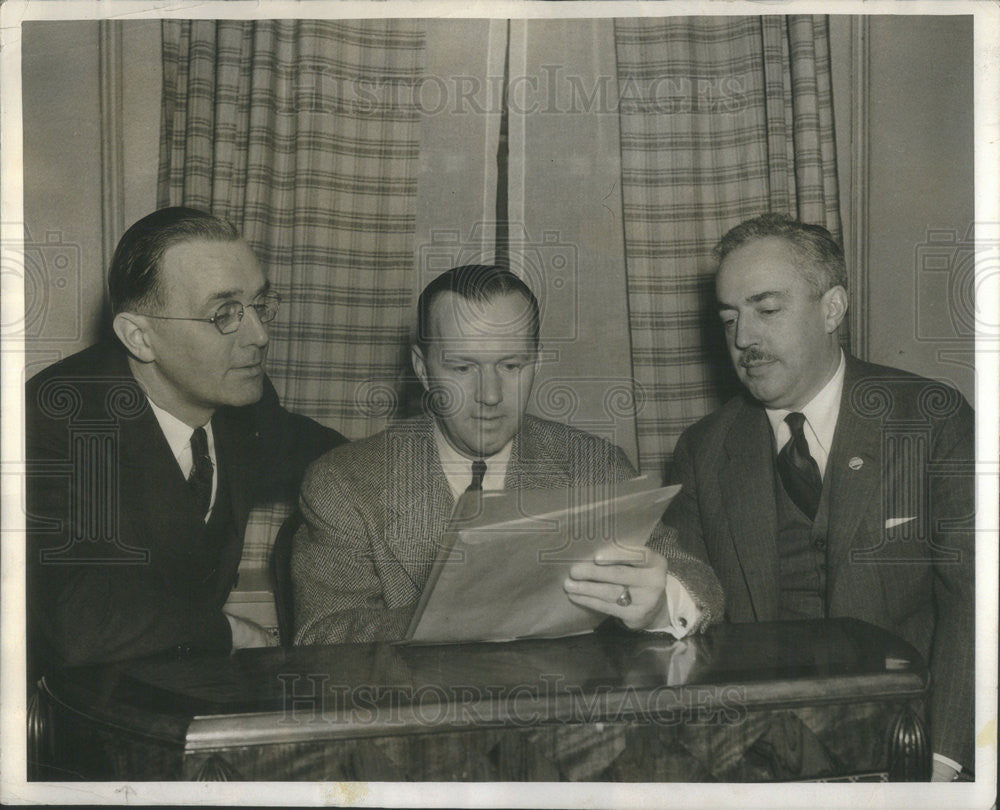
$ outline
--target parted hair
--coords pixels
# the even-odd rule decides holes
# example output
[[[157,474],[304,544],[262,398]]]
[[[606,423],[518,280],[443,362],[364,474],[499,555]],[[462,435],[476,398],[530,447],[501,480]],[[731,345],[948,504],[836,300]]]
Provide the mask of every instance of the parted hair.
[[[431,328],[431,308],[436,297],[445,292],[452,292],[469,301],[484,303],[502,295],[520,293],[530,305],[530,324],[534,342],[538,344],[540,324],[539,304],[536,297],[527,284],[509,269],[493,265],[464,265],[449,269],[430,282],[420,294],[417,306],[417,324],[416,343],[424,350],[433,336]]]
[[[829,231],[823,226],[805,223],[781,213],[768,212],[740,223],[726,233],[713,249],[713,254],[718,266],[732,252],[750,242],[769,237],[781,238],[791,247],[798,261],[797,265],[818,297],[835,286],[849,288],[843,251]]]
[[[224,219],[199,210],[185,207],[167,207],[153,212],[134,223],[121,238],[113,255],[108,276],[109,298],[112,312],[115,316],[120,312],[159,308],[163,304],[160,285],[160,267],[164,253],[172,246],[196,239],[216,241],[234,241],[240,239],[240,235],[233,225]]]

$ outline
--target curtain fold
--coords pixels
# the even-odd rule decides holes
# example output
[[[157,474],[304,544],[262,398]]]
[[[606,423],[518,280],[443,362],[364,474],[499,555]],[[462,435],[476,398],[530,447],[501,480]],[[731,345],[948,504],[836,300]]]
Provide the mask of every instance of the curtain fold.
[[[780,211],[826,227],[839,239],[840,232],[827,21],[819,16],[767,16],[759,17],[697,17],[616,19],[615,32],[619,91],[627,281],[634,378],[646,397],[637,417],[640,465],[645,472],[662,472],[683,429],[718,406],[735,389],[713,305],[711,248],[730,227],[763,211]]]
[[[425,32],[420,21],[164,21],[162,30],[164,67],[158,205],[185,205],[207,210],[231,220],[251,245],[284,302],[271,326],[268,371],[284,404],[356,439],[378,431],[395,406],[413,309],[413,252],[419,148],[419,88],[424,68]],[[254,509],[246,532],[243,566],[256,568],[267,560],[273,537],[291,505],[277,504]]]

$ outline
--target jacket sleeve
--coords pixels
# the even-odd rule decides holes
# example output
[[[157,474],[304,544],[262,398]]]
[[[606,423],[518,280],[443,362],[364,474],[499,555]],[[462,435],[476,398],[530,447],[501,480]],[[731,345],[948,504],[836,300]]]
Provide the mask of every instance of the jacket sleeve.
[[[704,540],[698,498],[698,481],[690,445],[690,433],[685,431],[680,437],[675,447],[673,456],[671,482],[681,485],[682,489],[670,504],[664,516],[663,522],[675,530],[675,543],[680,550],[707,564],[708,555]]]
[[[292,554],[292,581],[294,585],[296,644],[329,644],[400,639],[404,636],[416,606],[416,596],[410,604],[389,606],[386,601],[384,584],[378,570],[378,533],[384,529],[384,521],[360,506],[356,487],[342,478],[335,466],[323,458],[310,468],[303,484],[299,506],[304,522],[295,535]]]
[[[681,546],[677,529],[665,522],[666,514],[654,528],[647,545],[667,559],[669,575],[673,576],[686,590],[700,612],[699,624],[691,632],[702,632],[709,626],[722,620],[724,611],[724,596],[721,584],[713,569],[707,564],[705,554],[692,553]],[[615,479],[620,480],[634,476],[635,472],[622,451],[616,447],[611,466]],[[686,493],[683,488],[671,506]]]
[[[280,403],[271,381],[265,378],[263,395],[254,408],[256,427],[261,439],[261,475],[257,497],[260,502],[295,502],[305,472],[310,463],[332,448],[348,441],[342,434],[305,416],[288,411]]]
[[[974,418],[971,410],[964,402],[957,416],[944,422],[934,444],[932,462],[938,472],[931,473],[930,490],[931,524],[935,545],[944,552],[938,556],[934,565],[933,591],[936,619],[929,663],[933,679],[929,709],[932,749],[970,769],[974,766],[974,713],[975,679],[975,573]]]

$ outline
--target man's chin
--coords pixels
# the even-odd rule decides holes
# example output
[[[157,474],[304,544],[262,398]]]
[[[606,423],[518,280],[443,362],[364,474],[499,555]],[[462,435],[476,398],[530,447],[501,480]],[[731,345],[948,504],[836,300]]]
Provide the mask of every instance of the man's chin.
[[[261,399],[263,392],[263,381],[261,377],[257,379],[248,380],[237,386],[233,386],[228,393],[226,404],[235,407],[240,407],[254,404]]]
[[[487,458],[499,452],[514,436],[505,434],[501,435],[491,436],[475,436],[472,441],[463,442],[474,457],[481,458]]]

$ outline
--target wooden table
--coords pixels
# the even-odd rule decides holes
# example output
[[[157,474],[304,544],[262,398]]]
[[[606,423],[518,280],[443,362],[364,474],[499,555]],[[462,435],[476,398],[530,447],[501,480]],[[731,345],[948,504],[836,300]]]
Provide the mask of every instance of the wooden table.
[[[32,719],[28,750],[40,779],[200,780],[471,780],[734,781],[860,779],[923,779],[929,774],[930,756],[920,717],[929,682],[926,666],[912,648],[884,631],[855,620],[718,625],[703,636],[675,643],[669,636],[630,633],[612,628],[570,638],[505,643],[428,646],[374,644],[249,650],[230,655],[143,659],[122,664],[66,670],[44,677]]]

